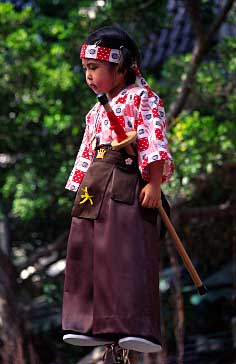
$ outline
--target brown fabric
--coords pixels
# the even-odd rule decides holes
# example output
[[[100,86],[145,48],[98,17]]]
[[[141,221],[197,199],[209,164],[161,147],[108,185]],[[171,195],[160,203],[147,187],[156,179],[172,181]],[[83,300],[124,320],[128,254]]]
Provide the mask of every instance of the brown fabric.
[[[131,205],[134,203],[135,196],[136,194],[136,188],[138,181],[138,176],[137,172],[135,173],[127,173],[123,170],[118,167],[117,166],[114,170],[113,174],[112,183],[111,198],[115,201],[125,203]]]
[[[74,205],[72,211],[72,216],[83,218],[96,219],[99,213],[103,199],[104,194],[106,190],[107,184],[113,172],[114,166],[107,163],[102,163],[98,162],[92,164],[89,170],[89,173],[86,174],[81,184],[79,189],[78,189]],[[81,204],[81,201],[83,201],[82,195],[84,194],[84,190],[85,186],[88,190],[88,194],[92,196],[93,205],[88,200],[84,203]]]
[[[104,187],[107,182],[107,188],[99,207],[99,213],[95,219],[73,217],[68,243],[63,303],[62,324],[63,330],[70,330],[97,335],[101,334],[116,334],[152,337],[160,341],[159,273],[159,245],[156,225],[144,220],[138,200],[140,188],[139,183],[136,182],[134,201],[126,203],[114,200],[114,190],[118,193],[121,189],[114,188],[114,178],[117,168],[117,160],[109,167],[112,172],[109,177],[105,176]],[[100,166],[105,164],[105,158],[93,164]],[[124,179],[119,174],[120,186],[124,183]],[[137,179],[137,175],[133,174],[132,184]],[[122,189],[130,187],[123,185]]]
[[[111,198],[117,201],[130,204],[133,204],[135,196],[136,187],[138,182],[138,170],[136,157],[131,156],[117,151],[110,150],[106,150],[104,158],[95,158],[83,180],[77,192],[71,216],[92,219],[97,219],[99,214],[104,195],[106,191],[107,186],[110,179],[112,184],[111,191]],[[82,204],[85,187],[92,197],[92,204],[89,200]],[[131,161],[131,164],[125,164],[125,160]]]

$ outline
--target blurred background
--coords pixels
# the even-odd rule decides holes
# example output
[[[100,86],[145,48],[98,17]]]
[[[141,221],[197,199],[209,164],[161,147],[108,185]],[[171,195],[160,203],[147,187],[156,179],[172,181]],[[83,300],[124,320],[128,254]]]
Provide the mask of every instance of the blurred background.
[[[175,161],[175,173],[170,183],[163,187],[171,202],[173,220],[179,235],[209,291],[207,296],[199,296],[169,237],[162,241],[160,286],[162,306],[162,321],[164,349],[162,353],[142,356],[131,352],[132,363],[159,364],[235,364],[236,338],[236,159],[236,2],[232,0],[166,0],[103,0],[89,1],[37,0],[0,1],[0,263],[0,364],[86,364],[101,363],[102,351],[75,347],[62,343],[61,310],[67,238],[70,224],[70,215],[74,194],[64,189],[80,144],[83,132],[85,115],[96,101],[95,95],[86,85],[79,57],[81,43],[91,31],[103,25],[119,24],[136,40],[141,52],[141,69],[153,89],[163,99],[167,115],[170,147]]]

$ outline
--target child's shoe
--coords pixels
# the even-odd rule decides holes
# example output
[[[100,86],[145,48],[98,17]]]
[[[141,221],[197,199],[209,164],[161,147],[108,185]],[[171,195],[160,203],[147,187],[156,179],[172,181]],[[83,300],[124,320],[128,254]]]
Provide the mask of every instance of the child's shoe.
[[[161,345],[155,343],[143,338],[135,337],[125,337],[119,340],[119,345],[120,347],[125,349],[132,350],[144,353],[159,352],[163,349],[162,348]]]
[[[111,344],[114,342],[112,341],[107,339],[98,338],[90,336],[79,334],[65,334],[63,337],[63,341],[64,341],[69,344],[80,346],[99,346],[104,345]]]

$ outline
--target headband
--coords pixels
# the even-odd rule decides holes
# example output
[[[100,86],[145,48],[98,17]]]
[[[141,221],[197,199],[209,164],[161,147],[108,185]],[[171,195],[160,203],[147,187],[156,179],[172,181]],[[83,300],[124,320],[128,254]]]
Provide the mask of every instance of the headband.
[[[117,49],[113,49],[105,47],[98,46],[97,44],[90,45],[86,44],[83,44],[81,50],[80,54],[80,58],[89,58],[101,60],[110,62],[115,63],[119,63],[121,58],[121,51]]]
[[[97,41],[97,43],[91,45],[89,44],[83,44],[81,48],[80,57],[81,58],[90,58],[115,63],[119,63],[122,57],[122,52],[118,49],[113,49],[105,47],[99,46]],[[151,91],[150,87],[146,81],[143,77],[136,63],[132,64],[132,68],[135,72],[138,85],[145,88],[149,91]]]

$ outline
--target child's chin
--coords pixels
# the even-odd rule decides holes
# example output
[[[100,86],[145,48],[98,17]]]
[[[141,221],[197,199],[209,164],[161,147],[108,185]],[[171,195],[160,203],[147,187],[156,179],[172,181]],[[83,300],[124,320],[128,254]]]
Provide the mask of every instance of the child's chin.
[[[96,88],[92,88],[92,91],[97,95],[101,93],[103,92],[101,92]]]
[[[97,90],[93,90],[96,95],[102,94],[106,92],[101,90],[95,89]]]

